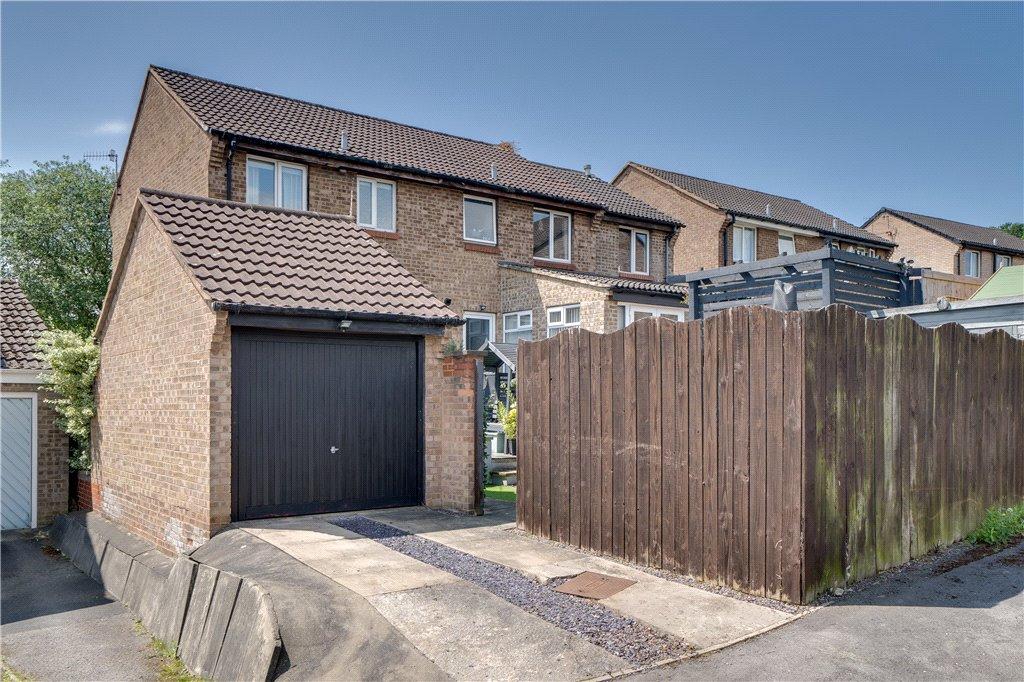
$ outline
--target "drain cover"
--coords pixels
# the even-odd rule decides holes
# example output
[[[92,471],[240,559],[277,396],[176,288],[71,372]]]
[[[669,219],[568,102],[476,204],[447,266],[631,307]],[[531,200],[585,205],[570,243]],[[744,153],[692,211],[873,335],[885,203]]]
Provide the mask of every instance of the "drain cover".
[[[554,588],[556,591],[596,600],[607,598],[633,585],[636,581],[588,571],[584,572]]]

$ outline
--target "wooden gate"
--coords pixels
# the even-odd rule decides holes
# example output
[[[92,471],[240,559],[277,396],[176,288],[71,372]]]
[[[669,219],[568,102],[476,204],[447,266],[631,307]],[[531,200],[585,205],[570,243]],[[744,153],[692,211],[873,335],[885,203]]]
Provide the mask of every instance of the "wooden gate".
[[[708,319],[683,323],[649,318],[608,336],[575,330],[519,346],[519,473],[518,524],[529,532],[651,566],[663,567],[747,592],[798,602],[810,601],[826,589],[864,578],[957,539],[971,530],[989,505],[1024,500],[1024,425],[1019,412],[1024,396],[1024,345],[1001,332],[977,336],[956,325],[926,330],[905,317],[872,321],[846,307],[834,306],[818,311],[782,313],[765,308],[734,308]]]

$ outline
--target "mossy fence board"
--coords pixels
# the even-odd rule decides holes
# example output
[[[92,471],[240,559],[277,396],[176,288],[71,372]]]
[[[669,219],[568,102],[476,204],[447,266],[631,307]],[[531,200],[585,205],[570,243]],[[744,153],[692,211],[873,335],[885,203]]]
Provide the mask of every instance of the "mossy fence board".
[[[760,307],[733,308],[708,319],[681,323],[649,318],[608,335],[575,330],[520,345],[517,382],[520,409],[518,524],[531,533],[651,566],[662,567],[746,592],[806,603],[830,588],[855,582],[966,536],[989,506],[1024,501],[1024,344],[999,331],[975,336],[956,324],[926,330],[904,316],[873,321],[842,305],[817,311],[780,312]]]

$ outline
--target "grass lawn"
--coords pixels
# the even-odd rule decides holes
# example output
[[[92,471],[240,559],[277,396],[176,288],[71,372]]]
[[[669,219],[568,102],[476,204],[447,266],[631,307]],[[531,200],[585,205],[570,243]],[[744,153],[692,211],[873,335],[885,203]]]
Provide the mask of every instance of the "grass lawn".
[[[516,499],[516,486],[494,485],[488,485],[484,487],[484,495],[489,498],[514,502]]]

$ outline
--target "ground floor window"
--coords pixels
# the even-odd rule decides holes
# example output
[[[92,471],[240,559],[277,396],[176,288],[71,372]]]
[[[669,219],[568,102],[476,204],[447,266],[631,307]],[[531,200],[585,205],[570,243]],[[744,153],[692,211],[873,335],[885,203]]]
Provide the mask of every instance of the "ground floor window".
[[[465,312],[464,316],[466,320],[464,327],[464,346],[466,350],[478,350],[484,347],[488,341],[495,341],[495,315],[491,313]]]
[[[547,312],[548,318],[548,337],[553,336],[564,329],[580,326],[580,304],[569,305],[549,308]]]
[[[503,319],[503,343],[517,343],[519,339],[528,340],[532,340],[532,311],[518,311],[504,314]]]
[[[635,304],[625,304],[620,306],[619,321],[619,328],[623,328],[639,320],[651,317],[662,317],[676,321],[684,321],[684,310],[680,308],[663,307]]]

